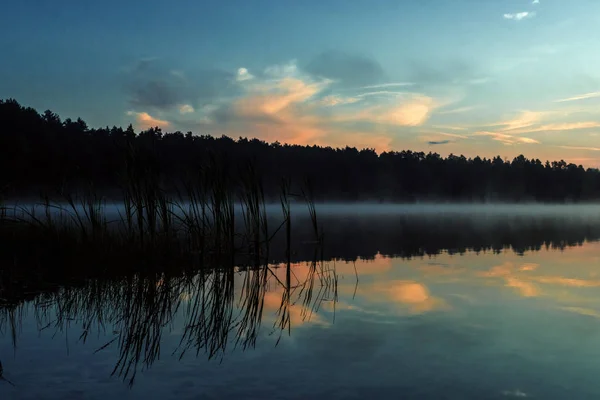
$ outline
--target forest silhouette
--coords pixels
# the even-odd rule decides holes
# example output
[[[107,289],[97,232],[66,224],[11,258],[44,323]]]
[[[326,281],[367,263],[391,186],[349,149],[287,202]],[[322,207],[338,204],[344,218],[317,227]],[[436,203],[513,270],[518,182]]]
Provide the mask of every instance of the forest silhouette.
[[[309,181],[316,201],[352,201],[399,202],[434,201],[577,202],[598,200],[600,196],[600,170],[562,161],[543,161],[519,156],[510,161],[497,156],[492,159],[451,155],[445,158],[434,152],[393,151],[377,154],[374,149],[338,148],[270,143],[257,139],[219,137],[178,132],[167,133],[156,127],[136,132],[133,127],[91,128],[81,119],[62,119],[50,110],[41,113],[30,107],[23,107],[15,99],[0,100],[0,149],[0,194],[13,198],[55,193],[66,185],[76,188],[92,185],[97,192],[117,198],[127,149],[136,148],[149,168],[159,172],[166,189],[175,191],[182,177],[201,166],[209,158],[216,158],[234,174],[241,165],[253,162],[260,176],[267,199],[277,199],[282,177],[297,183]]]

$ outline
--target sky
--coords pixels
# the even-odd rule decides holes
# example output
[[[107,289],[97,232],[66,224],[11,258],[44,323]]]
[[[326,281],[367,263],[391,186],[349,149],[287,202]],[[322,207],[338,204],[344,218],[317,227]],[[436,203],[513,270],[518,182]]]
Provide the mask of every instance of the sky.
[[[510,158],[523,154],[530,158],[564,160],[592,167],[600,167],[600,51],[600,2],[596,0],[337,0],[169,1],[164,0],[83,2],[78,0],[24,0],[5,4],[0,20],[5,33],[0,38],[0,98],[13,98],[40,111],[50,109],[65,118],[82,118],[93,127],[133,124],[138,130],[158,125],[165,131],[258,138],[274,142],[344,147],[375,148],[378,152],[407,150],[487,157],[500,156]]]

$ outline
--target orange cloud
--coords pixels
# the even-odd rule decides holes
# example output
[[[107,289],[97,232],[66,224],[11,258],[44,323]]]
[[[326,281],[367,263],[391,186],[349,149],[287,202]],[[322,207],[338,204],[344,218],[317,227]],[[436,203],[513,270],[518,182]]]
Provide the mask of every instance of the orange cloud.
[[[516,276],[517,271],[523,271],[523,272],[535,270],[538,266],[537,264],[529,263],[523,264],[518,268],[510,261],[493,267],[487,271],[477,273],[478,276],[489,278],[500,278],[504,279],[504,286],[517,289],[523,297],[535,297],[540,295],[539,289],[533,284],[522,278]]]
[[[434,106],[434,102],[432,98],[422,96],[408,103],[399,106],[382,115],[381,121],[404,126],[415,126],[422,125],[428,118]]]
[[[269,75],[277,78],[258,82],[256,78],[243,84],[247,94],[232,103],[233,122],[222,125],[211,125],[212,133],[234,136],[253,136],[269,141],[278,141],[293,144],[306,145],[313,144],[338,147],[353,146],[361,148],[374,148],[378,151],[385,151],[390,149],[392,138],[384,134],[359,131],[336,126],[331,118],[318,114],[319,106],[323,106],[323,100],[314,101],[315,97],[332,83],[328,80],[314,81],[308,78],[302,79],[294,68],[288,67],[268,71]],[[333,97],[325,98],[330,105],[355,102],[352,98]]]
[[[533,125],[538,122],[544,117],[550,114],[549,112],[541,112],[523,111],[519,116],[513,119],[505,121],[491,125],[492,126],[505,126],[501,131],[505,132],[528,127]]]
[[[500,265],[492,267],[489,271],[478,272],[477,275],[484,277],[502,277],[507,276],[511,274],[514,268],[514,264],[511,262],[506,262]]]
[[[135,116],[136,120],[135,124],[137,128],[142,129],[148,129],[156,127],[163,128],[163,129],[167,128],[171,125],[168,121],[155,118],[146,112],[140,112],[128,111],[127,115],[131,116]]]
[[[332,130],[331,129],[328,134],[315,142],[317,144],[323,146],[339,147],[342,148],[348,146],[355,147],[360,149],[367,148],[372,148],[379,152],[391,151],[392,147],[393,137],[383,134],[379,134],[362,132],[342,131],[338,129]]]
[[[289,314],[291,328],[310,323],[322,325],[326,323],[320,316],[311,312],[311,310],[302,305],[294,302],[297,300],[292,298],[286,310]],[[279,288],[278,290],[265,293],[264,300],[264,306],[265,312],[270,313],[265,315],[266,319],[276,320],[278,318],[276,314],[282,305],[282,301],[284,298],[284,293],[283,288]]]
[[[519,268],[520,271],[532,271],[536,270],[539,266],[539,264],[535,263],[523,263]]]
[[[535,281],[540,283],[551,284],[570,287],[600,287],[600,281],[596,280],[585,280],[581,279],[569,278],[557,276],[541,276],[537,277],[531,277],[531,279]]]
[[[243,115],[249,115],[266,114],[270,115],[278,113],[290,106],[297,103],[302,103],[321,91],[331,82],[325,81],[312,83],[308,83],[296,78],[286,77],[274,83],[262,83],[252,86],[249,95],[237,101],[235,105],[236,109]]]
[[[507,277],[505,286],[514,288],[518,290],[523,297],[534,297],[539,296],[540,292],[538,288],[534,285],[528,282],[523,281],[513,277]]]
[[[350,114],[337,116],[335,120],[342,121],[362,121],[402,126],[419,126],[425,123],[428,119],[431,113],[438,105],[433,98],[421,95],[416,95],[409,100],[396,105],[376,106]]]

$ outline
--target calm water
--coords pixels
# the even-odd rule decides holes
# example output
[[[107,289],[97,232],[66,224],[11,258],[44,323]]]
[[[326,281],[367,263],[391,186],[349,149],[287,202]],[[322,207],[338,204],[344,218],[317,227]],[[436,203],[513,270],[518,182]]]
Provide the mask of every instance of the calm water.
[[[480,213],[475,217],[462,213],[388,213],[358,217],[356,213],[323,215],[327,242],[323,260],[313,260],[314,250],[298,244],[289,272],[283,264],[233,274],[214,273],[194,278],[167,277],[151,280],[122,279],[109,282],[94,282],[49,293],[34,294],[19,306],[2,305],[0,351],[5,377],[16,386],[0,380],[0,399],[71,399],[328,398],[485,399],[529,398],[542,399],[600,399],[600,267],[600,220],[590,211],[586,213]],[[294,234],[300,241],[306,234],[301,226]]]

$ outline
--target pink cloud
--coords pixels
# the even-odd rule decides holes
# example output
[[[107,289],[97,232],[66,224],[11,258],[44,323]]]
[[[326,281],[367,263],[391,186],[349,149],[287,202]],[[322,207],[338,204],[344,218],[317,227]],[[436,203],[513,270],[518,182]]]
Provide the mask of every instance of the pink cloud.
[[[146,112],[140,112],[128,111],[127,114],[129,116],[134,116],[136,120],[135,124],[138,129],[147,129],[156,127],[163,128],[163,129],[167,128],[171,125],[168,121],[159,119],[152,116]]]
[[[375,106],[367,109],[360,110],[351,114],[344,114],[336,116],[334,119],[341,122],[348,121],[362,121],[382,124],[402,126],[419,126],[424,124],[428,119],[431,113],[438,105],[433,98],[421,95],[414,95],[409,99],[396,104]]]

